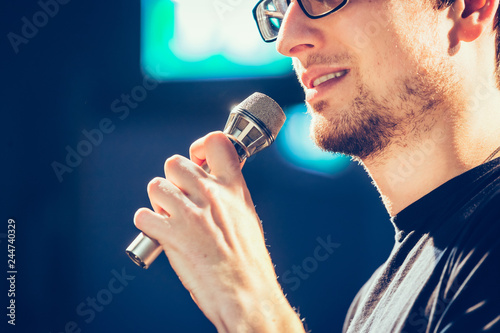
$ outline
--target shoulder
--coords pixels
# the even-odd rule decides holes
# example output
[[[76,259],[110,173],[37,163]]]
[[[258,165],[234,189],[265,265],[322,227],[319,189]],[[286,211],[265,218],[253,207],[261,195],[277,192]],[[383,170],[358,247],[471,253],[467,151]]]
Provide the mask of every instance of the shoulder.
[[[491,238],[492,234],[496,235],[500,235],[500,177],[494,178],[489,180],[489,184],[482,189],[470,202],[467,209],[464,212],[463,218],[466,220],[465,229],[469,234],[468,239],[471,235],[477,237],[476,241],[479,242],[482,240],[491,243],[492,239]]]
[[[474,332],[483,330],[488,331],[500,330],[498,311],[500,307],[500,198],[500,179],[493,178],[469,203],[466,210],[462,211],[463,226],[457,238],[446,250],[448,254],[445,258],[446,262],[441,277],[438,298],[444,306],[441,311],[436,311],[435,315],[440,313],[438,327],[450,332]]]
[[[348,310],[347,314],[345,318],[342,332],[347,332],[350,324],[361,305],[363,300],[368,294],[370,289],[377,279],[377,277],[380,273],[384,265],[381,265],[372,275],[370,278],[362,287],[358,292],[352,302]]]
[[[489,232],[500,233],[500,224],[493,222],[500,221],[500,158],[482,165],[472,170],[463,178],[466,181],[459,183],[464,190],[462,199],[456,201],[458,205],[454,207],[455,211],[454,217],[450,220],[456,220],[458,229],[464,237],[470,239],[473,235],[471,241],[477,242],[481,241],[481,235]],[[460,192],[459,188],[455,189]]]

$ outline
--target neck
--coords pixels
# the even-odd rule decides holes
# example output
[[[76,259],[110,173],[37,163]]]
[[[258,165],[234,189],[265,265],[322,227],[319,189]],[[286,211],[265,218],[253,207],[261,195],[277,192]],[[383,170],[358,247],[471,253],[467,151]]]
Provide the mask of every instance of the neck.
[[[449,180],[483,163],[500,145],[500,117],[494,113],[500,104],[500,95],[497,91],[494,96],[482,104],[480,110],[463,112],[458,116],[448,116],[435,120],[431,128],[422,133],[416,138],[399,138],[396,143],[392,143],[381,153],[374,157],[368,157],[362,161],[365,167],[372,178],[380,193],[388,213],[393,216],[425,195]]]

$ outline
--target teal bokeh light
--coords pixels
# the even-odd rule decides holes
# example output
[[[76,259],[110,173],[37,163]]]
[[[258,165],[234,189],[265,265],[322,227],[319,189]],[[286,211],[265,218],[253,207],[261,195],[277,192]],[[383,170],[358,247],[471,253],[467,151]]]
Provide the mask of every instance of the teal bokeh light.
[[[308,172],[317,173],[330,176],[335,176],[346,170],[351,164],[351,158],[347,156],[340,154],[324,152],[315,145],[309,135],[309,130],[311,119],[307,113],[305,105],[301,104],[290,107],[284,109],[287,116],[287,120],[276,141],[277,147],[284,159],[292,165]]]
[[[289,74],[292,70],[291,61],[277,52],[274,44],[266,44],[261,39],[251,12],[254,2],[241,0],[141,0],[141,63],[145,73],[159,80],[201,80],[235,78],[275,77]]]

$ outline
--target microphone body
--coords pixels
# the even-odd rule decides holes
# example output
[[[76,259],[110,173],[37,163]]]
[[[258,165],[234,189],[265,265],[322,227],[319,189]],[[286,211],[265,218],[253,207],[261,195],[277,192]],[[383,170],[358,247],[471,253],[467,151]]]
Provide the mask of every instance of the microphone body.
[[[223,131],[233,144],[241,162],[247,158],[272,144],[285,121],[286,117],[280,106],[272,98],[260,93],[254,93],[233,109],[230,114]],[[127,248],[126,251],[127,255],[139,266],[146,269],[150,266],[162,251],[162,248],[158,242],[141,232]],[[201,167],[207,172],[211,172],[205,162]]]

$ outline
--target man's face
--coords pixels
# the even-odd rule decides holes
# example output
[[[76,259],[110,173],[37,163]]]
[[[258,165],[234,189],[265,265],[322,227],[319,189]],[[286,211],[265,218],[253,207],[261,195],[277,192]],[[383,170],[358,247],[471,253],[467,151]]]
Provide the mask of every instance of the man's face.
[[[296,73],[305,91],[307,105],[312,118],[311,133],[317,145],[326,150],[350,155],[363,159],[377,156],[391,145],[406,145],[433,126],[441,110],[449,109],[453,103],[458,103],[458,76],[454,73],[449,56],[448,30],[452,24],[443,13],[435,10],[425,1],[397,0],[351,0],[346,7],[338,12],[322,18],[313,20],[306,17],[295,1],[291,2],[277,41],[277,48],[280,53],[292,57]]]

